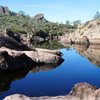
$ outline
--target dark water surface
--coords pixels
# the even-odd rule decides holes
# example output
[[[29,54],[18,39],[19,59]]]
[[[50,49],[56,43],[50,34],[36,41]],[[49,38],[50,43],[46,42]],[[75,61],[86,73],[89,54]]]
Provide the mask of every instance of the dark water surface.
[[[16,93],[23,94],[29,96],[51,96],[64,95],[68,93],[76,83],[83,82],[87,82],[91,84],[95,85],[98,87],[100,87],[100,67],[99,69],[100,63],[100,50],[98,49],[94,49],[80,50],[76,51],[76,50],[72,48],[68,49],[64,48],[59,50],[64,54],[63,57],[65,60],[62,64],[58,66],[50,65],[40,66],[42,67],[37,66],[32,69],[25,69],[17,72],[0,75],[0,100],[1,100],[6,96],[11,95]]]

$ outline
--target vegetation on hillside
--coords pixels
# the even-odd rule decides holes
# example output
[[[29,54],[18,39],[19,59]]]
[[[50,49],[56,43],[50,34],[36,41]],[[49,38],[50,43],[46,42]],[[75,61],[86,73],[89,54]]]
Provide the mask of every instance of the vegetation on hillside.
[[[45,37],[46,36],[50,35],[48,34],[53,35],[55,36],[56,35],[64,35],[62,34],[73,32],[75,28],[73,25],[66,23],[67,24],[59,23],[54,23],[49,21],[41,20],[43,19],[39,20],[36,20],[33,18],[27,15],[25,15],[25,13],[21,11],[19,13],[11,12],[11,10],[9,15],[1,14],[0,15],[0,31],[2,31],[6,29],[10,29],[14,32],[22,33],[27,34],[27,33],[35,35],[38,34],[44,33]]]

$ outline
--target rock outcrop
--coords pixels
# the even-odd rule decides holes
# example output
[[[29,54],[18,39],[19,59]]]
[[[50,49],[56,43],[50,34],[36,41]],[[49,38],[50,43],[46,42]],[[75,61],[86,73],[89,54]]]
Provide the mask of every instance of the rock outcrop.
[[[80,84],[76,84],[73,88],[72,90],[68,95],[64,96],[49,97],[48,96],[42,97],[28,97],[24,95],[20,94],[17,94],[9,96],[4,98],[4,100],[99,100],[100,98],[100,89],[98,89],[94,86],[90,85],[86,83],[78,83]]]
[[[37,20],[40,21],[38,20],[43,21],[47,22],[48,21],[44,18],[44,14],[40,13],[38,14],[37,14],[32,18],[35,20]]]
[[[0,6],[0,14],[4,14],[8,15],[10,13],[8,7],[4,6]]]
[[[58,63],[62,61],[63,59],[61,57],[61,53],[59,51],[55,50],[49,50],[43,49],[45,50],[41,49],[37,48],[37,49],[29,51],[18,51],[3,47],[1,47],[0,50],[0,60],[1,58],[0,63],[0,70],[6,71],[4,70],[11,71],[22,68],[22,67],[26,67],[31,66],[31,67],[35,65],[36,64],[47,64]]]
[[[84,24],[78,26],[78,27],[75,31],[75,32],[65,35],[64,37],[60,39],[60,41],[62,44],[65,43],[80,44],[89,44],[87,45],[94,44],[99,45],[100,43],[100,19],[94,19],[96,20],[89,21]]]
[[[26,45],[22,43],[15,40],[14,38],[7,36],[0,35],[0,47],[4,47],[16,50],[33,50]]]
[[[43,64],[58,63],[64,59],[61,58],[62,54],[60,51],[56,50],[50,50],[44,49],[34,48],[34,49],[28,46],[30,44],[25,42],[27,42],[27,38],[26,36],[26,41],[23,42],[22,39],[22,37],[18,34],[8,30],[8,31],[5,32],[5,34],[0,34],[0,60],[1,58],[0,65],[0,70],[4,70],[11,71],[18,69],[22,67],[33,66],[35,64]]]
[[[86,22],[86,23],[79,26],[75,32],[75,33],[73,33],[72,37],[73,37],[73,41],[79,42],[80,40],[83,40],[83,43],[86,41],[82,38],[87,37],[90,43],[90,44],[100,44],[100,19],[96,19],[96,20],[88,21],[88,22]],[[74,36],[74,37],[73,36]]]

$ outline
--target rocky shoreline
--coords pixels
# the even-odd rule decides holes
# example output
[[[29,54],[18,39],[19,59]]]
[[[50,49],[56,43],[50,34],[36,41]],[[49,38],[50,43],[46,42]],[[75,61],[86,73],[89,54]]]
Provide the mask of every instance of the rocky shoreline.
[[[9,49],[10,48],[1,47],[0,50],[0,70],[3,71],[7,71],[5,70],[9,71],[13,71],[19,69],[23,67],[23,68],[25,67],[29,67],[27,66],[31,67],[33,66],[34,68],[34,65],[42,64],[46,64],[59,63],[63,60],[61,57],[61,52],[57,50],[52,50],[42,49],[36,48],[38,49],[34,49],[34,51],[30,50],[32,51],[20,51]]]
[[[38,97],[30,97],[20,94],[16,94],[5,97],[4,100],[100,100],[100,89],[98,89],[94,86],[87,83],[79,83],[75,85],[74,85],[73,89],[71,91],[68,95],[62,96],[48,97],[50,96]]]
[[[5,71],[12,71],[22,68],[31,66],[29,67],[31,67],[38,64],[46,64],[59,63],[63,61],[62,56],[61,58],[62,54],[60,51],[56,50],[49,50],[47,49],[33,48],[29,46],[32,45],[30,42],[25,41],[23,42],[24,41],[19,41],[15,38],[8,35],[8,33],[3,34],[3,32],[0,36],[0,72]],[[19,39],[23,40],[22,39],[22,38],[19,37]]]

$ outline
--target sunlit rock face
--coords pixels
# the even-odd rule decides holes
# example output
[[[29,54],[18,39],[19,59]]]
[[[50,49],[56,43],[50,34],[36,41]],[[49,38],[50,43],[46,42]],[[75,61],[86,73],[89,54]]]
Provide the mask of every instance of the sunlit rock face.
[[[0,6],[0,14],[4,14],[8,15],[10,13],[8,7],[4,6]]]
[[[100,100],[100,89],[98,89],[94,86],[90,85],[86,83],[78,83],[80,84],[76,84],[73,88],[72,90],[68,95],[62,96],[48,97],[49,96],[41,97],[28,97],[24,95],[18,94],[12,95],[5,98],[4,100]]]
[[[46,64],[48,66],[47,64],[52,64],[56,65],[62,62],[63,60],[63,58],[61,58],[61,52],[57,51],[59,50],[54,50],[40,49],[38,48],[33,51],[20,51],[14,50],[7,48],[3,47],[1,48],[0,49],[0,60],[1,58],[0,63],[0,72],[5,71],[12,71],[17,70],[23,68],[30,67],[34,67],[34,65],[40,65],[38,64],[44,65]]]
[[[78,26],[78,27],[74,33],[73,33],[71,38],[73,38],[73,40],[78,41],[82,41],[79,39],[83,39],[83,38],[85,35],[88,39],[91,45],[92,44],[100,44],[100,33],[99,35],[100,31],[100,20],[98,19],[90,21],[89,21],[84,24]],[[85,42],[84,40],[83,42]]]
[[[98,45],[88,45],[90,46],[84,45],[75,45],[74,47],[77,51],[79,53],[85,57],[89,60],[90,60],[90,62],[98,66],[99,68],[100,66],[100,46]]]
[[[84,24],[79,25],[75,31],[67,35],[63,35],[65,36],[60,39],[60,41],[61,43],[65,45],[65,43],[69,43],[80,44],[100,44],[100,19],[95,19],[97,20],[92,20],[87,22]]]

